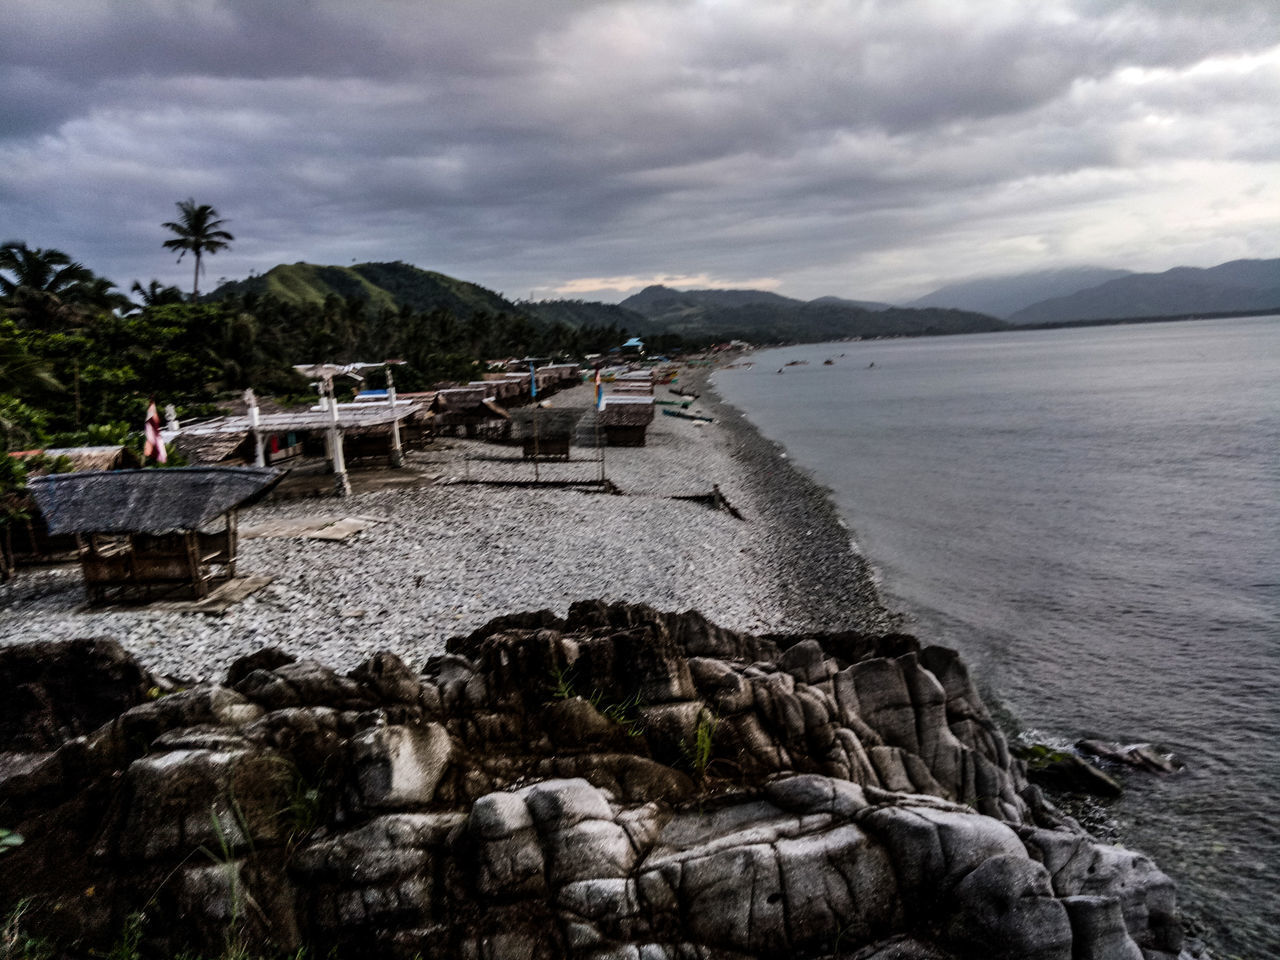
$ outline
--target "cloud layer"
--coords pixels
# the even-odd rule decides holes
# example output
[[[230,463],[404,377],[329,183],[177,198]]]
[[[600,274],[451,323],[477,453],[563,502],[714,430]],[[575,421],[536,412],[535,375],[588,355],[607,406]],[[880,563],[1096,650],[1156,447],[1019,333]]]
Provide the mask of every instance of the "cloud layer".
[[[65,249],[126,287],[134,278],[185,282],[185,273],[159,245],[176,200],[189,197],[218,207],[238,241],[210,262],[211,280],[298,260],[325,263],[400,259],[486,284],[515,297],[565,295],[617,299],[634,283],[689,276],[711,285],[765,286],[799,297],[905,298],[957,277],[1083,263],[1146,269],[1280,255],[1279,8],[1275,4],[995,0],[604,2],[585,0],[386,0],[358,5],[339,0],[134,0],[130,2],[8,0],[0,40],[0,238]]]

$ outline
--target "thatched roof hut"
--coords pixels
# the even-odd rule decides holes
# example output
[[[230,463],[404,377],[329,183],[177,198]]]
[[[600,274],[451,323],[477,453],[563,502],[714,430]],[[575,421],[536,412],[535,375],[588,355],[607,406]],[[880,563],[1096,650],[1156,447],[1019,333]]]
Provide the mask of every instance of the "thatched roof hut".
[[[578,423],[586,411],[580,407],[554,408],[530,406],[512,410],[508,413],[514,423],[514,439],[530,439],[536,436],[543,440],[568,439],[572,438]]]
[[[654,401],[652,397],[642,396],[609,395],[604,398],[604,405],[599,415],[601,426],[645,426],[654,420]]]
[[[216,464],[233,465],[249,463],[253,458],[252,441],[248,430],[238,430],[228,433],[199,433],[192,431],[181,432],[172,442],[172,447],[185,456],[190,463],[207,465]]]
[[[439,412],[453,413],[464,411],[482,405],[488,393],[485,384],[476,386],[456,387],[439,390],[436,394],[434,403]]]
[[[52,533],[117,534],[147,533],[152,534],[196,530],[216,519],[263,496],[285,475],[280,470],[254,467],[188,467],[180,468],[61,474],[31,479],[27,485]]]
[[[654,420],[654,399],[650,396],[609,395],[604,398],[604,404],[598,415],[598,420],[605,433],[606,441],[610,446],[645,446],[647,426]]]
[[[28,459],[42,454],[51,462],[62,460],[68,467],[70,472],[105,471],[141,466],[138,456],[124,446],[87,446],[25,451],[10,454],[20,459]],[[44,472],[47,468],[42,467],[32,471],[35,475]]]

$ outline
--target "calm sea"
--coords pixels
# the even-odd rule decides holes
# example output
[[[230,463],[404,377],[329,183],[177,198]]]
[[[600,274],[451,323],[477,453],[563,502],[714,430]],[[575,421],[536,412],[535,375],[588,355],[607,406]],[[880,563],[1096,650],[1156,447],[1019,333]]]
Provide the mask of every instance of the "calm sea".
[[[717,389],[832,493],[891,604],[909,615],[922,638],[960,649],[985,687],[1039,737],[1070,742],[1082,737],[1163,744],[1187,766],[1174,777],[1127,774],[1125,797],[1110,807],[1127,844],[1150,853],[1179,883],[1184,909],[1203,920],[1219,956],[1280,957],[1280,374],[1280,317],[801,346],[760,352],[753,368],[717,372]]]

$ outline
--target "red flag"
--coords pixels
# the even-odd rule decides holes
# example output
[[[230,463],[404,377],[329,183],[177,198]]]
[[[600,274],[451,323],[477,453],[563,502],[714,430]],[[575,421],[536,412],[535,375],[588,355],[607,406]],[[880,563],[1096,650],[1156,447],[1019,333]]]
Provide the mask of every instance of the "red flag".
[[[148,409],[144,429],[145,440],[143,454],[144,460],[154,458],[157,463],[162,464],[167,463],[167,453],[160,432],[161,423],[155,402],[151,400]]]

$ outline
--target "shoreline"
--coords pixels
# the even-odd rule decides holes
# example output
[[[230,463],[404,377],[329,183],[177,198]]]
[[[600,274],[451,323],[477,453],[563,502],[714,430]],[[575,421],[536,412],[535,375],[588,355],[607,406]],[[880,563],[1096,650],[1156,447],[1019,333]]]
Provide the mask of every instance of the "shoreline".
[[[1150,773],[1143,774],[1121,764],[1100,762],[1075,750],[1076,741],[1091,737],[1087,734],[1076,735],[1039,729],[1025,721],[991,678],[979,672],[980,659],[966,651],[935,624],[927,623],[909,599],[895,594],[890,583],[879,583],[874,576],[874,558],[860,551],[852,527],[848,532],[877,594],[877,600],[904,632],[916,636],[922,645],[939,645],[957,650],[972,672],[972,680],[993,718],[1012,747],[1016,742],[1025,747],[1045,745],[1081,756],[1084,760],[1121,781],[1125,797],[1103,798],[1087,793],[1074,793],[1036,781],[1047,799],[1062,813],[1071,818],[1099,842],[1140,851],[1153,858],[1149,845],[1142,843],[1132,822],[1127,826],[1118,808],[1129,795],[1153,790],[1153,784],[1130,783],[1130,779],[1161,776]],[[1205,918],[1211,916],[1204,901],[1190,899],[1195,885],[1162,859],[1153,861],[1162,869],[1168,869],[1183,897],[1180,906],[1191,956],[1209,958],[1220,954],[1224,932]],[[816,491],[825,490],[789,457],[783,461]],[[841,522],[832,496],[822,493],[837,523]],[[782,451],[782,445],[761,437],[762,442]],[[738,413],[743,423],[756,430],[745,413]],[[738,410],[716,394],[721,405],[730,410]]]
[[[42,818],[49,775],[72,806],[108,788],[159,797],[152,812],[115,823],[112,849],[157,851],[146,869],[75,860],[87,844],[56,842],[73,863],[37,871],[40,894],[80,903],[66,891],[100,887],[129,905],[208,812],[226,790],[271,809],[238,821],[263,836],[239,852],[253,883],[274,875],[279,765],[311,772],[322,830],[296,834],[295,866],[265,886],[312,892],[331,875],[353,878],[365,934],[387,947],[423,930],[370,907],[418,882],[423,849],[461,877],[475,860],[469,836],[490,837],[488,815],[515,797],[572,794],[573,828],[589,824],[564,850],[591,850],[580,871],[589,895],[564,934],[644,944],[651,932],[600,920],[624,911],[601,892],[665,869],[671,856],[710,865],[692,871],[733,905],[752,904],[749,937],[736,924],[705,930],[697,910],[685,938],[762,957],[766,940],[815,957],[872,914],[859,938],[910,956],[937,956],[935,938],[967,955],[992,943],[1025,943],[1030,952],[1144,945],[1148,957],[1185,957],[1172,882],[1140,853],[1104,846],[1045,803],[1009,752],[957,653],[901,635],[829,494],[715,392],[701,371],[692,380],[715,424],[659,416],[647,447],[606,450],[606,474],[623,495],[559,488],[471,486],[454,478],[510,480],[523,466],[476,441],[443,441],[411,464],[423,483],[366,491],[343,501],[271,501],[246,512],[248,523],[308,519],[332,505],[372,524],[337,544],[268,537],[247,540],[246,564],[276,571],[277,580],[221,618],[147,611],[75,613],[57,607],[76,600],[78,570],[40,573],[0,592],[0,643],[39,639],[112,634],[123,646],[93,639],[55,651],[42,644],[14,654],[123,662],[131,652],[155,675],[139,670],[117,723],[85,720],[102,785],[86,793],[81,766],[61,758],[86,752],[79,740],[50,754],[11,757],[14,791]],[[238,935],[265,938],[311,924],[335,937],[351,923],[300,895],[266,903],[265,926]],[[458,915],[449,936],[488,943],[488,928],[467,926],[467,897],[453,905],[451,890],[486,889],[486,873],[463,884],[415,886],[414,916]],[[738,866],[766,838],[775,848],[764,857],[800,891],[824,889],[823,925],[796,921],[810,893],[779,914],[779,877]],[[175,885],[174,917],[214,914],[199,865]],[[917,945],[910,915],[916,900],[948,903],[954,916]],[[619,878],[595,852],[600,828],[627,836],[643,819],[642,842],[624,839]],[[849,899],[830,883],[833,863],[845,863],[883,891]],[[501,837],[503,863],[528,861],[540,847],[518,831]],[[564,900],[554,916],[526,913],[517,933],[538,940],[564,920]],[[166,732],[138,759],[128,753],[132,728]],[[691,501],[718,487],[740,515]],[[272,774],[252,788],[236,778],[258,763]],[[557,846],[537,855],[561,869],[572,858]],[[33,843],[19,855],[43,865],[54,853]],[[213,681],[153,696],[195,673]],[[30,896],[29,873],[15,868],[7,880]],[[598,466],[581,447],[566,472]],[[133,825],[180,842],[134,840]],[[1022,912],[1007,916],[1009,884],[1017,885]],[[654,930],[674,929],[658,904]],[[513,890],[538,905],[539,890]]]
[[[599,598],[674,611],[695,610],[728,628],[759,634],[835,631],[885,632],[895,620],[882,604],[866,562],[856,551],[827,494],[710,387],[707,371],[697,370],[681,382],[704,394],[697,405],[717,420],[709,425],[659,415],[650,429],[647,447],[603,448],[606,472],[622,496],[578,489],[487,486],[454,482],[531,471],[530,465],[480,459],[519,453],[478,441],[443,439],[409,456],[405,473],[417,473],[417,482],[361,492],[347,499],[271,499],[241,514],[242,528],[325,516],[360,519],[369,525],[344,542],[272,537],[242,538],[241,574],[273,576],[272,583],[218,616],[147,609],[87,610],[76,564],[26,570],[0,588],[0,644],[106,636],[117,640],[153,671],[187,679],[216,678],[232,660],[271,645],[346,670],[382,649],[416,665],[443,651],[446,642],[514,610],[549,609],[562,617],[574,601]],[[543,464],[541,474],[586,476],[596,469],[597,449],[575,446],[570,464]],[[706,495],[717,485],[744,518],[676,498]],[[589,408],[595,395],[588,384],[555,395],[552,405]]]
[[[743,412],[723,399],[711,381],[711,374],[700,371],[694,379],[705,403],[722,428],[758,510],[777,513],[769,522],[774,526],[779,565],[797,572],[781,585],[781,602],[794,619],[797,630],[829,630],[856,629],[869,632],[889,630],[899,618],[884,605],[868,559],[855,547],[856,537],[843,521],[829,492],[789,459],[782,447],[764,436]]]

